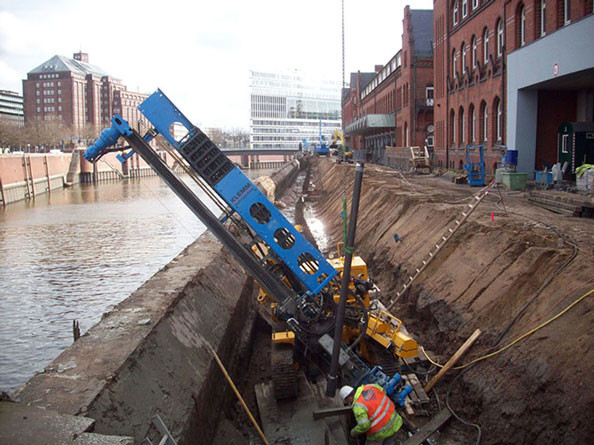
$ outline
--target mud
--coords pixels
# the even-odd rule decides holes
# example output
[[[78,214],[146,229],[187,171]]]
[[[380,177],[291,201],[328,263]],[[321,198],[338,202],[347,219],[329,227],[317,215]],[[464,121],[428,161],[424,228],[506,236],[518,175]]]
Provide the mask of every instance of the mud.
[[[594,220],[561,216],[531,205],[521,193],[493,191],[481,204],[396,304],[393,311],[434,358],[444,363],[476,328],[484,332],[462,362],[467,362],[490,351],[496,340],[523,306],[529,305],[497,346],[502,346],[552,317],[594,287]],[[480,426],[484,444],[549,443],[590,443],[594,421],[594,373],[590,370],[594,357],[594,299],[590,295],[559,318],[502,353],[480,362],[466,372],[451,386],[450,403],[459,415]],[[448,228],[467,208],[477,190],[464,185],[454,185],[446,177],[402,176],[391,170],[368,165],[365,170],[355,249],[368,263],[371,275],[382,290],[382,300],[388,303]],[[317,216],[324,221],[331,247],[343,237],[340,217],[345,182],[349,200],[352,193],[353,167],[322,160],[317,164],[312,181],[315,186]],[[445,435],[474,443],[476,431],[458,422],[450,422]],[[436,389],[442,403],[456,370],[440,381]],[[395,243],[394,234],[402,240]]]

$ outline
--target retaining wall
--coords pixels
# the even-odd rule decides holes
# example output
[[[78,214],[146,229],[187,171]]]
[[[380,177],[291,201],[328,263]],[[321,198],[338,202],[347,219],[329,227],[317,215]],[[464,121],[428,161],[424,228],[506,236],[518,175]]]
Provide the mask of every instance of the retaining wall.
[[[254,291],[253,281],[210,232],[206,232],[129,297],[103,316],[102,320],[47,366],[44,371],[31,379],[12,396],[16,401],[42,407],[66,414],[79,415],[95,419],[95,433],[134,437],[137,444],[149,435],[154,444],[160,442],[150,424],[153,416],[158,413],[179,443],[210,444],[223,408],[234,396],[209,351],[208,344],[214,348],[232,374],[234,369],[241,375],[241,358],[249,347],[253,325],[253,311],[248,310]],[[287,189],[289,178],[296,176],[299,163],[274,176],[281,189]]]
[[[151,418],[158,413],[180,443],[207,443],[215,427],[227,387],[206,345],[211,344],[225,363],[230,363],[237,350],[246,318],[247,307],[252,290],[252,282],[235,261],[207,231],[200,238],[108,314],[96,325],[12,396],[16,401],[32,404],[68,414],[82,415],[96,419],[95,432],[107,434],[133,436],[138,443],[149,433]]]

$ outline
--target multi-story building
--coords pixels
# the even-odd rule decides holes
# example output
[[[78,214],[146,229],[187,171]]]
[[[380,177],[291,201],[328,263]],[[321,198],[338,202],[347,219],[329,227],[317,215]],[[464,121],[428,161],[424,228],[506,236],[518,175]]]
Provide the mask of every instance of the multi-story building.
[[[320,133],[328,140],[332,137],[335,129],[341,127],[340,112],[341,82],[318,80],[298,71],[282,73],[270,73],[251,71],[250,76],[251,103],[250,120],[250,149],[298,149],[303,142],[319,143]]]
[[[346,118],[343,123],[345,135],[350,138],[353,149],[363,149],[368,161],[381,161],[386,146],[433,146],[433,10],[413,10],[407,5],[404,10],[402,42],[402,49],[395,54],[385,66],[377,66],[371,80],[367,83],[368,73],[351,74],[351,81],[356,78],[357,84],[344,92],[342,105]]]
[[[72,59],[57,54],[28,73],[27,78],[23,80],[24,104],[24,115],[26,123],[34,120],[57,121],[73,129],[73,134],[82,137],[91,137],[103,127],[108,126],[111,118],[114,114],[121,114],[134,128],[139,125],[140,115],[136,107],[148,96],[144,94],[127,91],[127,87],[118,79],[111,76],[98,67],[89,63],[88,54],[80,52],[75,54]]]
[[[20,126],[24,126],[23,98],[19,93],[6,90],[0,90],[0,119],[4,122]]]
[[[530,172],[556,162],[556,136],[557,130],[563,121],[592,120],[592,98],[594,55],[591,46],[594,36],[594,23],[592,17],[579,20],[592,12],[592,1],[538,0],[531,2],[520,0],[436,0],[434,4],[435,54],[435,152],[437,166],[461,169],[465,161],[465,150],[468,145],[483,145],[487,171],[492,173],[500,160],[503,146],[519,150],[519,170]],[[473,158],[478,156],[478,150],[474,150]]]

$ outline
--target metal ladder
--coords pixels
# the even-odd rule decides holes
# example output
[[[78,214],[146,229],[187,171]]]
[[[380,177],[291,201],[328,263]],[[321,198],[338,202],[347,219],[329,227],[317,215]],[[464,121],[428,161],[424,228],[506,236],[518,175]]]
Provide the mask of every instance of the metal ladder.
[[[158,443],[158,445],[177,445],[177,443],[162,420],[157,413],[152,419],[152,423],[157,429],[162,436],[162,437]],[[141,445],[153,445],[149,438],[145,438]]]
[[[405,293],[415,280],[455,233],[459,228],[478,206],[497,182],[494,181],[474,195],[471,203],[467,204],[465,209],[462,213],[460,218],[455,220],[453,224],[449,227],[444,234],[431,249],[427,256],[423,260],[421,264],[415,269],[415,273],[408,276],[408,280],[403,285],[401,290],[397,292],[395,297],[391,299],[387,307],[389,311],[401,296]]]

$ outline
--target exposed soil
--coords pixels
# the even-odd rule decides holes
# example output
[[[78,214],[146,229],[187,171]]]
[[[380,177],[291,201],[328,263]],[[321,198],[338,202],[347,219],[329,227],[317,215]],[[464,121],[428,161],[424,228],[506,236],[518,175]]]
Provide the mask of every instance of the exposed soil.
[[[499,343],[500,347],[552,317],[594,287],[594,220],[561,216],[532,205],[519,192],[491,192],[392,309],[433,358],[444,363],[476,328],[481,328],[482,335],[462,362],[466,363],[488,352],[517,313],[544,287]],[[483,444],[545,443],[591,443],[594,423],[594,347],[594,297],[593,293],[557,319],[507,350],[472,367],[453,384],[449,402],[460,416],[480,425]],[[392,170],[368,165],[365,169],[355,249],[369,265],[371,275],[382,290],[382,299],[388,303],[452,223],[461,216],[478,190],[465,185],[454,185],[445,177],[412,175],[404,177]],[[340,216],[345,179],[350,201],[354,168],[321,160],[316,165],[314,176],[317,215],[326,223],[326,233],[332,246],[343,237]],[[447,433],[454,438],[464,434],[473,443],[477,432],[457,422],[450,422]],[[443,403],[448,386],[458,371],[452,371],[435,386]],[[401,242],[394,242],[394,234],[398,234]]]

